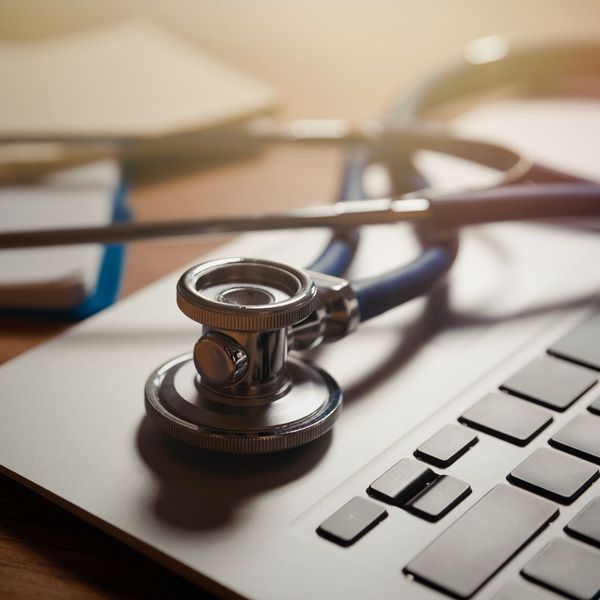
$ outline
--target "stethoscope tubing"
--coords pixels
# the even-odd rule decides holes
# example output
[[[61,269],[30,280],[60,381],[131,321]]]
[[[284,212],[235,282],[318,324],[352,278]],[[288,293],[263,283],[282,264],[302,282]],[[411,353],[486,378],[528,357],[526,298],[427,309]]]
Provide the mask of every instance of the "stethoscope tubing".
[[[414,261],[381,275],[352,283],[360,305],[361,321],[367,320],[433,289],[447,274],[457,257],[459,244],[458,227],[490,222],[570,217],[600,216],[600,185],[575,176],[538,165],[503,147],[467,145],[458,148],[451,137],[441,134],[433,149],[503,170],[504,176],[500,187],[451,195],[431,200],[432,226],[421,230],[424,249]],[[531,85],[541,85],[551,77],[584,74],[593,71],[600,74],[600,56],[598,44],[581,44],[573,46],[554,45],[541,51],[527,49],[476,65],[465,62],[427,78],[392,108],[386,120],[389,130],[422,123],[429,110],[453,100],[497,86],[525,80]],[[416,132],[414,141],[424,143],[422,137],[438,130],[437,123],[425,122],[422,132]]]

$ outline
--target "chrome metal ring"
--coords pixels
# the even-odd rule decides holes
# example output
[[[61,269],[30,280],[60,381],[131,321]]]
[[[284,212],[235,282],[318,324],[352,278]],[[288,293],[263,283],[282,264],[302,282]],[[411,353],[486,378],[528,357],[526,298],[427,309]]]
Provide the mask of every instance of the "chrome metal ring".
[[[204,325],[223,330],[254,332],[281,329],[303,320],[313,312],[316,303],[317,287],[306,272],[277,262],[259,259],[228,258],[204,262],[189,269],[181,277],[177,285],[177,303],[182,312],[192,319]]]
[[[194,387],[193,368],[186,372],[192,359],[191,354],[185,354],[167,362],[151,374],[146,384],[145,393],[146,412],[153,423],[166,434],[185,443],[209,450],[227,453],[256,454],[281,451],[303,445],[320,437],[332,428],[342,404],[342,393],[336,382],[324,371],[296,357],[290,357],[288,365],[294,384],[285,396],[270,402],[244,402],[237,405],[221,403]]]

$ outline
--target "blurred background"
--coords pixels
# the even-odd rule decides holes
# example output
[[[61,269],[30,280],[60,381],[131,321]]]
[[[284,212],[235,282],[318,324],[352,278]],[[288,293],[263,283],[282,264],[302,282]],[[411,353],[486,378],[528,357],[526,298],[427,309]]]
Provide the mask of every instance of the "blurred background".
[[[0,0],[0,56],[15,47],[93,30],[126,21],[143,20],[273,87],[278,96],[276,115],[286,118],[317,117],[369,118],[385,108],[391,101],[433,71],[457,60],[468,41],[500,33],[519,46],[559,40],[598,40],[600,36],[600,2],[596,0],[286,0],[94,0]],[[41,592],[47,598],[153,596],[157,589],[182,597],[192,594],[191,587],[112,540],[6,480],[0,490],[3,509],[0,548],[0,597],[25,598]],[[342,155],[332,148],[277,148],[230,163],[200,165],[154,178],[133,177],[129,180],[131,211],[137,220],[176,219],[288,208],[330,201],[335,195]],[[129,246],[120,297],[124,297],[215,247],[214,240],[187,242],[142,242]],[[0,317],[0,363],[65,329],[66,322],[10,316]],[[5,82],[0,82],[0,113],[8,95]],[[21,75],[13,69],[10,76],[18,79]],[[121,94],[132,92],[124,84]],[[78,86],[76,73],[70,83]],[[147,593],[140,595],[142,581]]]
[[[492,34],[502,34],[519,43],[578,38],[597,38],[600,34],[600,4],[594,0],[415,0],[247,0],[171,0],[167,3],[156,0],[54,0],[50,3],[31,0],[3,0],[0,4],[0,36],[7,41],[62,34],[133,18],[148,19],[185,38],[218,57],[278,86],[284,92],[283,114],[289,116],[321,116],[338,115],[354,118],[366,117],[377,112],[396,94],[431,70],[457,58],[467,41]]]

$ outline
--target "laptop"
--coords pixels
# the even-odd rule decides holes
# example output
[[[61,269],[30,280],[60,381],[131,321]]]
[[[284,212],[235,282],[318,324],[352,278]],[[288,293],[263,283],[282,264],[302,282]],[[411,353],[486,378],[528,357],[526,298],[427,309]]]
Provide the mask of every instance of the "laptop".
[[[459,258],[445,287],[362,325],[356,333],[316,352],[309,358],[337,379],[344,393],[344,406],[332,432],[307,446],[271,455],[249,456],[218,455],[165,438],[144,416],[144,385],[151,372],[170,358],[191,351],[200,328],[180,313],[175,303],[175,283],[183,269],[116,304],[58,338],[11,361],[0,369],[0,463],[3,472],[218,596],[260,599],[349,598],[517,598],[596,597],[600,591],[599,511],[600,345],[600,239],[592,227],[535,223],[489,225],[463,231]],[[466,133],[509,142],[551,164],[597,178],[600,106],[593,102],[532,101],[497,105],[472,112],[456,126]],[[246,234],[212,255],[267,257],[298,266],[307,265],[328,237],[325,231]],[[418,250],[407,226],[366,228],[349,278],[375,274],[409,259]],[[489,181],[490,174],[473,171],[455,162],[424,155],[422,165],[435,183],[460,185],[466,176]]]

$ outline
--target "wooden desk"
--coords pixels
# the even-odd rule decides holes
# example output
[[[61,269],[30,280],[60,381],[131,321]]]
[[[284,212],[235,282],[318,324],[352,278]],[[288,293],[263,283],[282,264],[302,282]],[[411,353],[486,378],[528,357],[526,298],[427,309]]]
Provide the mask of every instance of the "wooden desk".
[[[20,0],[0,16],[0,37],[58,32],[130,15],[132,11],[160,22],[199,43],[205,49],[280,86],[287,101],[283,116],[318,116],[367,117],[380,109],[391,95],[421,77],[422,73],[455,57],[468,39],[497,32],[528,41],[579,36],[596,37],[600,31],[600,7],[596,1],[535,0],[524,5],[520,0],[480,3],[469,0],[406,2],[387,0],[357,3],[258,0],[231,8],[230,3],[174,1],[163,11],[163,3],[106,2],[101,11],[91,10],[88,4],[59,0],[45,4],[29,0]],[[0,598],[25,599],[40,596],[48,599],[138,597],[198,597],[198,591],[186,582],[5,477],[0,477]],[[239,213],[249,210],[284,209],[333,198],[340,159],[336,152],[324,149],[296,150],[287,148],[246,161],[133,188],[132,203],[138,219],[174,218]],[[131,246],[122,295],[130,294],[214,247],[214,242],[177,243],[149,242]],[[66,325],[0,319],[0,361],[5,361],[63,331]],[[33,14],[39,15],[34,20],[21,17]]]

